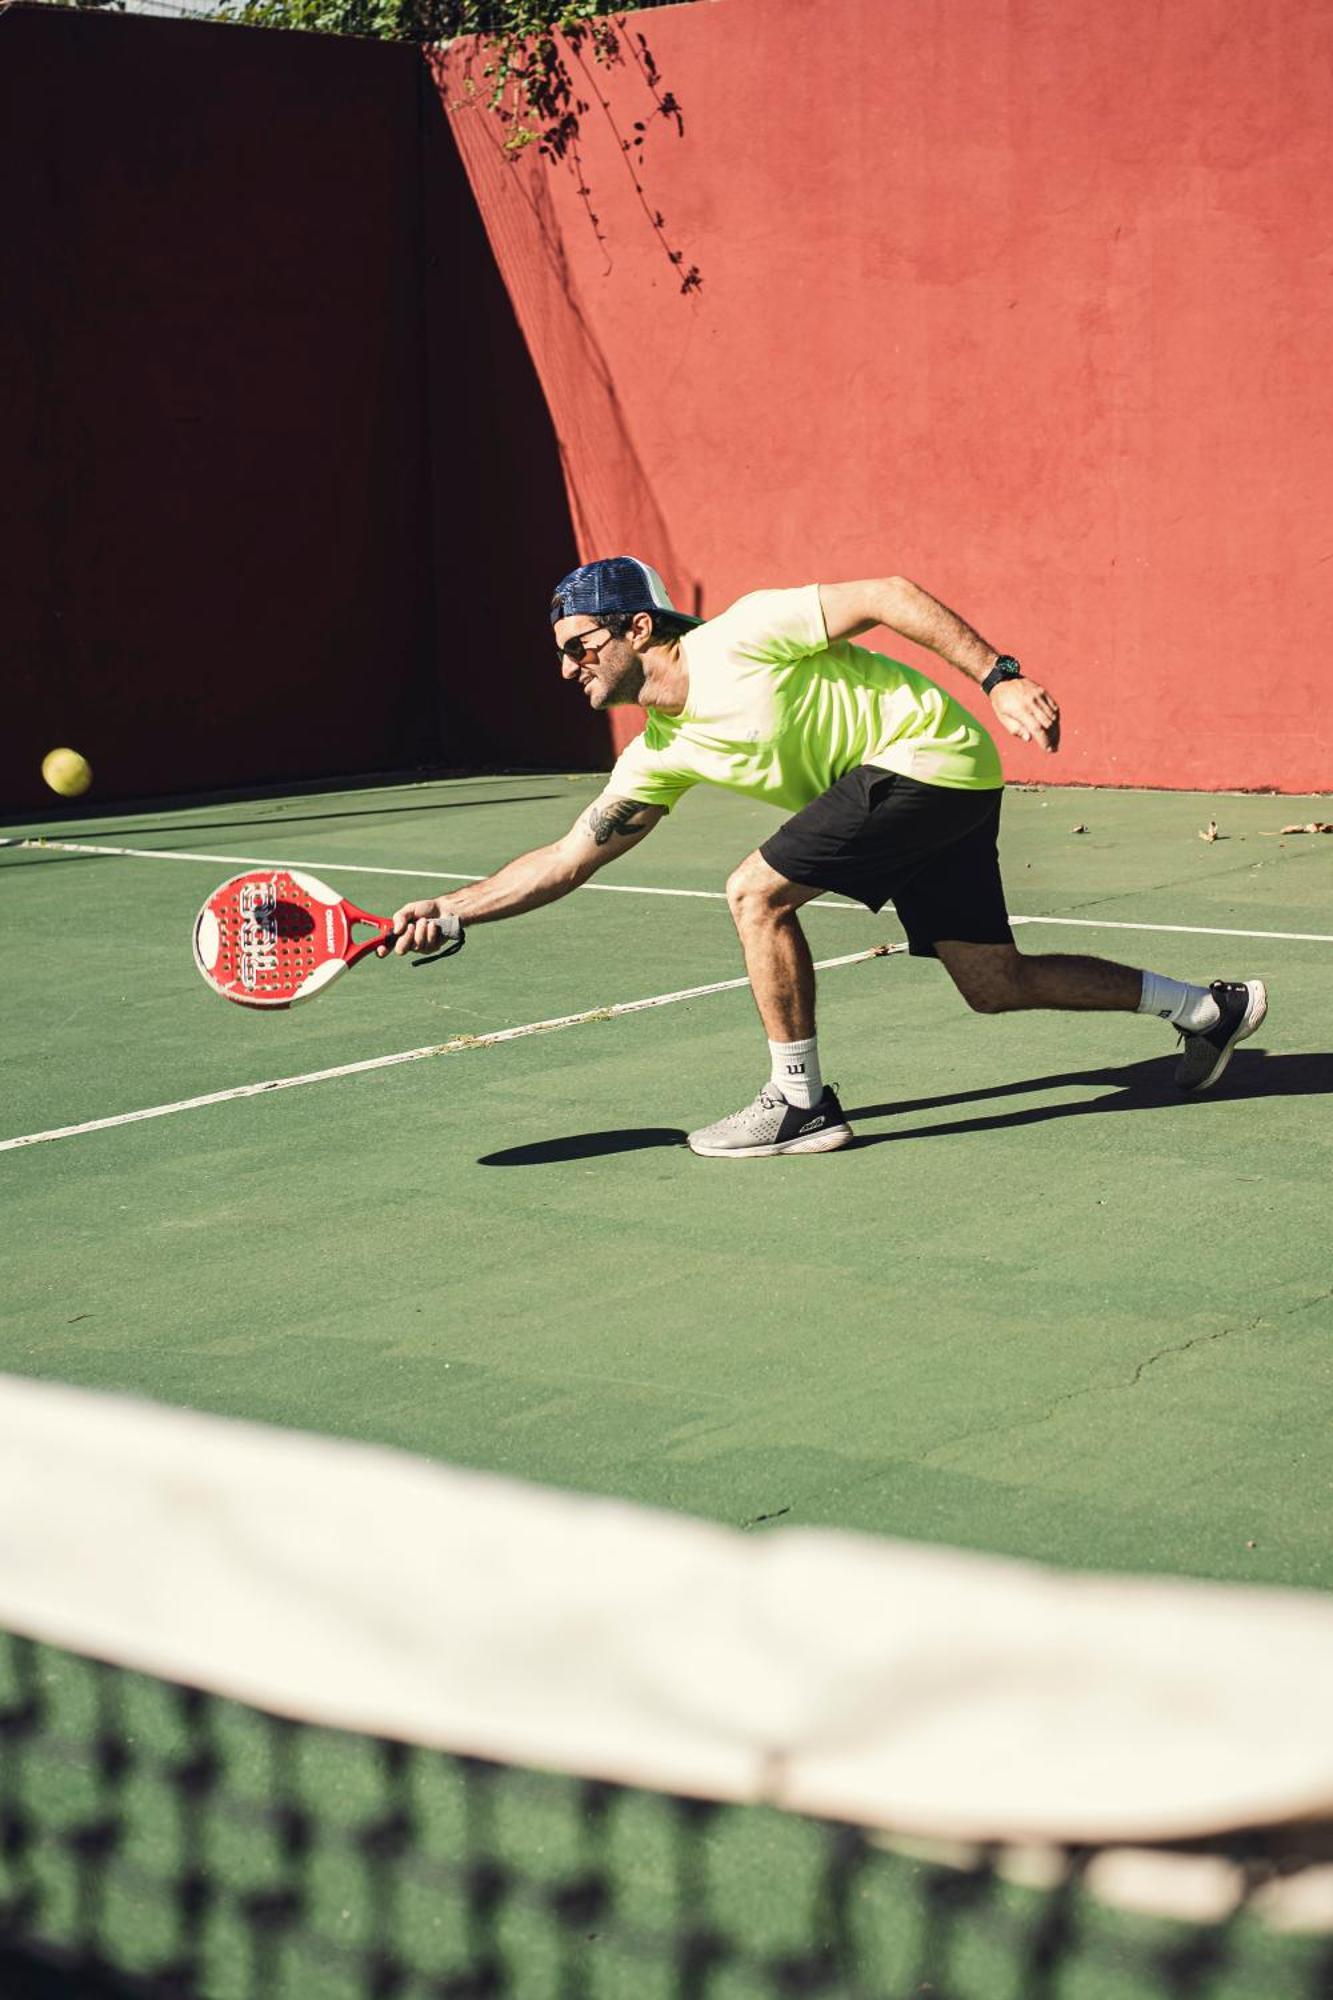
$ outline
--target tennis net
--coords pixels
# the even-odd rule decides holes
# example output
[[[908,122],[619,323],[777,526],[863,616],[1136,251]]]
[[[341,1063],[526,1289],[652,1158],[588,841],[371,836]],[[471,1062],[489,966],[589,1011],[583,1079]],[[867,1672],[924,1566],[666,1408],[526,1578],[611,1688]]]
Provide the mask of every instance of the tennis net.
[[[641,2000],[813,1995],[942,2000],[1282,2000],[1333,1994],[1332,1733],[1333,1625],[1326,1602],[1280,1593],[1056,1577],[1023,1567],[822,1533],[753,1540],[694,1523],[438,1468],[382,1453],[22,1383],[0,1382],[0,1994],[20,2000],[72,1994],[340,2000],[345,1995]]]

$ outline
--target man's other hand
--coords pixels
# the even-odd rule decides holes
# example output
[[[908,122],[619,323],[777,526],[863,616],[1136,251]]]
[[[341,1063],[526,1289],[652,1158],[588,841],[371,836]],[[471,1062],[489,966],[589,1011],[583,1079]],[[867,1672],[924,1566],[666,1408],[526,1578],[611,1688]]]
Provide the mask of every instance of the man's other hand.
[[[1058,704],[1039,684],[1024,678],[998,682],[990,696],[993,709],[1006,731],[1026,742],[1033,742],[1045,751],[1053,753],[1059,748],[1060,720]]]

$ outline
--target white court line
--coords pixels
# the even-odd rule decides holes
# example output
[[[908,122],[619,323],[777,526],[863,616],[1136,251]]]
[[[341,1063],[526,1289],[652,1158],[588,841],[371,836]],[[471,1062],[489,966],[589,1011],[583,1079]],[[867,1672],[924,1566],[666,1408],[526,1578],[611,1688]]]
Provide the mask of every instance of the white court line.
[[[1,1152],[127,1125],[249,1097],[393,1067],[430,1058],[503,1043],[531,1035],[619,1017],[648,1009],[747,986],[748,980],[742,977],[535,1022],[478,1036],[463,1035],[446,1042],[317,1071],[268,1080],[74,1125],[0,1140]],[[826,970],[907,951],[906,945],[894,943],[818,962],[815,970]]]
[[[329,866],[328,860],[320,862],[170,850],[144,850],[114,846],[100,846],[36,838],[1,838],[0,847],[50,849],[87,854],[192,861],[222,862],[253,867],[290,868],[316,870]],[[479,874],[450,872],[424,868],[409,869],[336,862],[335,873],[361,873],[418,880],[435,879],[467,883],[486,879]],[[586,883],[581,887],[603,893],[617,893],[726,901],[724,892],[604,883]],[[818,907],[857,909],[863,906],[844,901],[822,900]]]
[[[1255,940],[1333,942],[1333,934],[1279,932],[1132,921],[1046,915],[1021,915],[1009,912],[1011,926],[1049,925],[1204,936],[1235,937]],[[584,883],[581,888],[624,894],[699,897],[726,900],[724,893],[614,884]],[[853,911],[870,918],[874,915],[864,904],[822,897],[800,907]],[[473,875],[439,878],[465,881],[477,881],[485,878]],[[884,906],[892,913],[893,904]]]
[[[1259,940],[1333,942],[1333,934],[1281,932],[1102,919],[1052,916],[1023,916],[1010,913],[1009,920],[1012,925],[1046,924],[1088,928],[1157,932],[1182,935],[1233,937]]]
[[[1187,935],[1232,937],[1256,940],[1333,942],[1333,934],[1287,932],[1155,923],[1086,917],[1028,916],[1009,914],[1013,925],[1041,924]],[[145,850],[115,846],[98,846],[47,839],[0,837],[0,847],[43,848],[98,855],[225,863],[253,867],[320,869],[331,865],[327,859],[317,862],[171,850]],[[471,882],[486,879],[478,874],[451,873],[430,869],[390,868],[337,861],[335,873],[362,873],[420,880]],[[599,892],[725,901],[724,892],[589,882],[582,889]],[[822,897],[807,907],[862,911],[862,904]]]

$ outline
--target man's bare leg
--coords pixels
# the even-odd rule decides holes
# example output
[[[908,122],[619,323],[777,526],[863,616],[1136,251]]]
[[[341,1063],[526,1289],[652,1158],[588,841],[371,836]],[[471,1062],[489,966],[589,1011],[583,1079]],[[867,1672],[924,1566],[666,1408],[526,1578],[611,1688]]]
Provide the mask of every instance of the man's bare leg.
[[[1174,1079],[1179,1089],[1192,1095],[1211,1088],[1224,1073],[1236,1045],[1255,1032],[1267,1014],[1267,992],[1263,981],[1214,982],[1206,989],[1092,957],[1056,954],[1027,956],[1012,944],[984,945],[945,940],[936,942],[936,953],[968,1004],[978,1012],[993,1013],[1032,1009],[1127,1011],[1152,1014],[1177,1026],[1184,1040]]]
[[[742,947],[751,989],[769,1041],[790,1043],[815,1037],[816,985],[812,954],[796,913],[800,906],[821,894],[819,890],[785,880],[756,851],[734,871],[727,884],[728,901]]]
[[[944,940],[937,942],[936,953],[968,1005],[980,1012],[995,1013],[1030,1009],[1137,1011],[1143,991],[1143,973],[1111,961],[1087,956],[1059,954],[1025,955],[1011,943],[987,945]]]
[[[742,947],[751,988],[770,1046],[771,1078],[750,1106],[688,1136],[691,1149],[708,1157],[739,1159],[840,1150],[852,1136],[835,1094],[821,1083],[815,1037],[815,974],[811,953],[796,913],[801,905],[819,894],[819,890],[788,882],[755,852],[734,872],[728,883],[728,898]]]
[[[1266,1013],[1267,997],[1262,982],[1216,983],[1204,990],[1106,960],[1074,954],[1021,954],[1012,943],[989,945],[943,939],[935,944],[939,959],[970,1006],[983,1014],[1025,1010],[1155,1012],[1180,1024],[1185,1046],[1175,1080],[1183,1091],[1209,1089],[1224,1070],[1236,1043],[1255,1031]],[[815,975],[811,953],[796,913],[820,892],[782,878],[757,852],[744,861],[728,881],[728,898],[742,947],[753,996],[775,1060],[780,1047],[815,1046]],[[804,1111],[786,1100],[777,1072],[754,1105],[689,1137],[693,1150],[715,1157],[756,1157],[791,1151],[829,1150],[847,1143],[852,1133],[831,1090],[812,1103],[812,1111],[825,1114],[803,1126]],[[1191,1022],[1144,999],[1155,988],[1181,996],[1181,1007],[1206,1004],[1207,1016]]]

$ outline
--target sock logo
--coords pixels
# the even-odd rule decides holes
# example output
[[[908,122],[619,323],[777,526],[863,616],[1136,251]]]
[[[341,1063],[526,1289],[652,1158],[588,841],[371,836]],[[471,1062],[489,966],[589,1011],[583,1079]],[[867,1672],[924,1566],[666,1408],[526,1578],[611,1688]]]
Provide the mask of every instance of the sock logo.
[[[802,1075],[806,1074],[806,1065],[802,1062],[798,1063],[790,1063],[786,1065],[786,1074],[793,1076]]]

